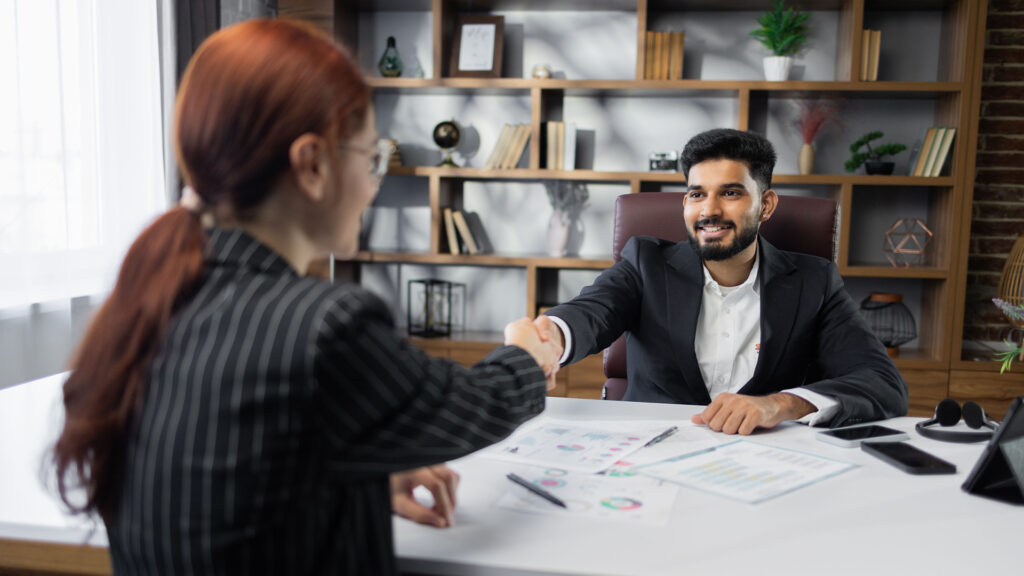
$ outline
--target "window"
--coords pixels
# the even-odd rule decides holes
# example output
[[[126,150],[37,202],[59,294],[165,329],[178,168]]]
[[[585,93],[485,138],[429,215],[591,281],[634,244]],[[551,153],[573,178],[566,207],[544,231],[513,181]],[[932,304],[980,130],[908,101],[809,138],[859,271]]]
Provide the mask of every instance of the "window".
[[[0,309],[109,291],[126,248],[142,228],[166,207],[156,1],[129,0],[0,0],[0,107]]]

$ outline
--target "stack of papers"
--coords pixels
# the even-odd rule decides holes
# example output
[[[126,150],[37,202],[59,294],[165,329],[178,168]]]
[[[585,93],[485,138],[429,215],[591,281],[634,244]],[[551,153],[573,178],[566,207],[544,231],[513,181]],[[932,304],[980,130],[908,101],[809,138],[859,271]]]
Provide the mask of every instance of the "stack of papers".
[[[850,463],[728,436],[688,422],[668,421],[585,421],[557,420],[543,417],[521,428],[506,440],[483,451],[479,455],[510,462],[509,471],[517,474],[535,487],[565,504],[564,508],[512,483],[497,503],[499,507],[533,513],[577,516],[662,525],[667,523],[680,485],[748,503],[760,503],[856,467]],[[671,435],[663,435],[668,429],[675,429]],[[661,440],[645,446],[660,435]]]

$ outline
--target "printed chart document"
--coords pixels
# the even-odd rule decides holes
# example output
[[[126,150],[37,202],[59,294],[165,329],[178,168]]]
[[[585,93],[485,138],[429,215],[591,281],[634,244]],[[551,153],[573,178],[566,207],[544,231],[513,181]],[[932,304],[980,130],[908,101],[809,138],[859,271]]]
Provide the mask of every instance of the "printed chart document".
[[[637,469],[641,466],[715,447],[733,441],[733,439],[721,433],[712,431],[705,426],[699,426],[687,421],[678,423],[676,432],[655,444],[643,448],[615,462],[613,466],[605,472],[609,475],[635,475]]]
[[[552,467],[576,472],[597,473],[610,467],[616,462],[642,448],[645,444],[678,422],[646,421],[589,421],[582,423],[577,421],[545,419],[524,425],[507,439],[480,452],[480,456],[486,456],[526,465]]]
[[[762,502],[838,474],[856,466],[852,464],[794,450],[784,449],[744,440],[739,440],[687,455],[679,456],[637,468],[638,473],[749,503]]]
[[[644,476],[614,477],[570,472],[562,469],[518,466],[510,469],[528,481],[564,502],[567,508],[562,508],[511,482],[497,504],[501,508],[531,513],[568,516],[664,526],[668,523],[678,489],[676,485]]]

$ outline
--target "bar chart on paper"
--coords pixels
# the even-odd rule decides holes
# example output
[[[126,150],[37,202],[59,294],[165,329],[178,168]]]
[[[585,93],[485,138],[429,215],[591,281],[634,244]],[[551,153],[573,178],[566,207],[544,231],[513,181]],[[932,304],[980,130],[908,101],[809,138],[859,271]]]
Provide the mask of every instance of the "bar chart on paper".
[[[761,502],[814,483],[852,468],[853,464],[834,460],[811,454],[764,445],[758,443],[740,440],[690,454],[675,457],[637,469],[642,474],[723,496],[750,503]]]

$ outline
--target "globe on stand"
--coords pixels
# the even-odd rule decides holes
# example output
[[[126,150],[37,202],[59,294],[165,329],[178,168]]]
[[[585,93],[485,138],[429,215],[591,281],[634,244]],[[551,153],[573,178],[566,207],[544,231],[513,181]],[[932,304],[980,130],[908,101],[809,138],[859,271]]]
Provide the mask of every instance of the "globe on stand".
[[[443,156],[439,166],[449,166],[458,167],[452,158],[452,152],[458,144],[460,137],[460,130],[454,121],[442,121],[436,125],[433,131],[433,140],[441,149]]]

